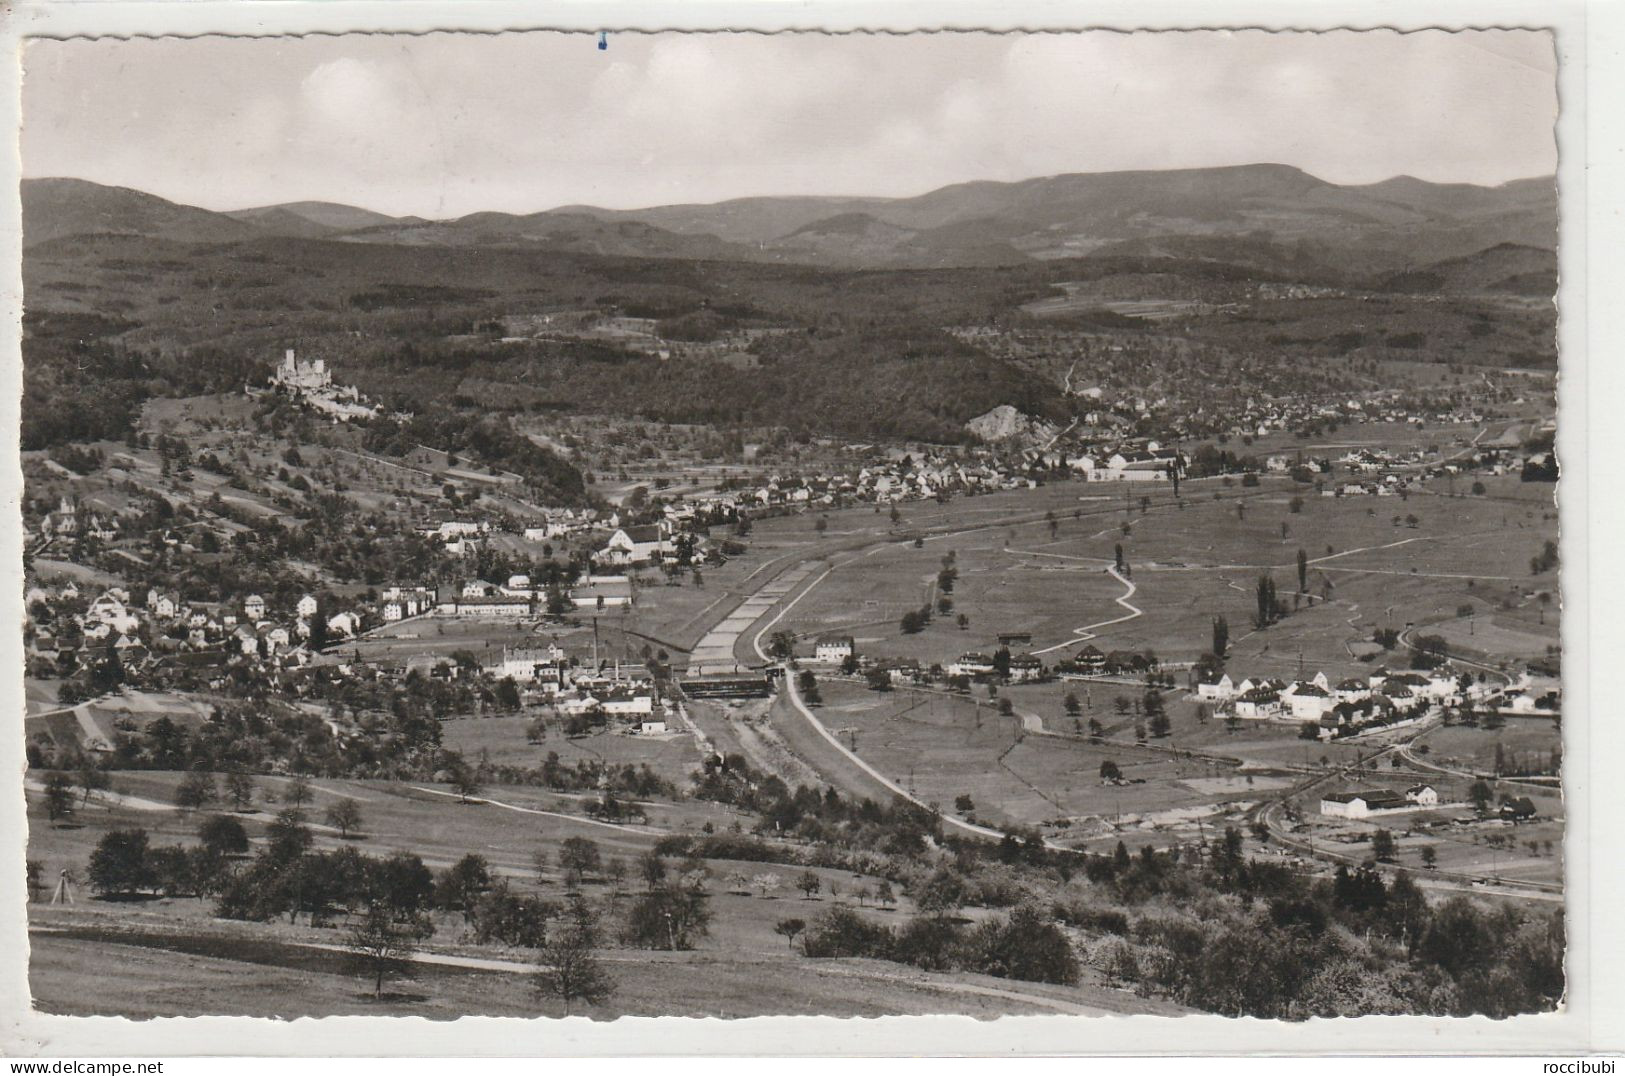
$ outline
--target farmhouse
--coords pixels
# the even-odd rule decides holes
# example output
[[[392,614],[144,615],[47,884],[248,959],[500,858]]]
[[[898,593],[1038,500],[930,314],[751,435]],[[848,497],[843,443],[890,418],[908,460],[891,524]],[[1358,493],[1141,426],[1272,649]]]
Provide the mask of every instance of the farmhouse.
[[[1436,789],[1428,785],[1417,785],[1407,789],[1404,796],[1408,802],[1418,806],[1429,807],[1437,806],[1439,802],[1439,797]]]
[[[1236,697],[1234,704],[1234,711],[1237,717],[1247,719],[1267,719],[1281,716],[1285,709],[1278,690],[1268,687],[1259,687],[1248,691]]]
[[[1088,673],[1098,673],[1104,670],[1106,663],[1106,655],[1093,644],[1088,644],[1077,653],[1074,662],[1081,671]]]
[[[834,664],[839,664],[855,654],[855,642],[851,636],[826,636],[819,639],[816,644],[814,657],[816,661]]]
[[[1320,813],[1325,816],[1359,819],[1386,812],[1401,810],[1414,806],[1404,794],[1388,790],[1373,790],[1358,792],[1329,794],[1323,797],[1320,804]]]
[[[1044,671],[1042,659],[1030,654],[1019,654],[1011,657],[1009,663],[1009,677],[1012,682],[1019,683],[1035,681],[1042,678]]]
[[[1227,673],[1221,675],[1217,680],[1200,683],[1197,687],[1197,696],[1204,701],[1226,701],[1235,695],[1235,684]]]
[[[945,672],[950,677],[963,676],[973,678],[989,676],[995,673],[996,667],[992,659],[982,653],[970,652],[960,656],[956,661],[946,667]]]
[[[621,566],[633,566],[653,563],[671,551],[670,543],[665,540],[660,524],[645,525],[619,528],[611,535],[606,544],[595,556],[600,563]]]
[[[1292,685],[1281,697],[1293,718],[1302,721],[1317,721],[1332,709],[1335,701],[1329,692],[1314,682],[1300,682]]]

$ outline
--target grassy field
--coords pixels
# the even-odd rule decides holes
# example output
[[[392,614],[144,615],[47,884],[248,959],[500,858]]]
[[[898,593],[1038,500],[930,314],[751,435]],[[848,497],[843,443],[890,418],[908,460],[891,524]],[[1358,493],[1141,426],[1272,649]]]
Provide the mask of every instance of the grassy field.
[[[630,735],[620,731],[603,731],[588,736],[566,737],[556,721],[550,725],[545,741],[535,744],[528,743],[526,729],[536,715],[522,714],[502,717],[467,717],[442,722],[442,743],[473,761],[488,759],[491,763],[529,767],[539,766],[549,753],[556,753],[566,766],[590,760],[613,766],[648,764],[655,772],[681,788],[686,787],[689,776],[701,761],[692,737],[680,732],[660,736]]]
[[[908,690],[876,694],[857,684],[832,680],[821,683],[824,702],[815,710],[820,721],[869,764],[924,801],[954,814],[957,796],[970,795],[976,820],[993,826],[1051,824],[1057,833],[1091,838],[1122,826],[1156,832],[1193,823],[1196,818],[1224,812],[1229,803],[1257,800],[1265,790],[1281,784],[1264,775],[1231,779],[1230,768],[1120,742],[1092,744],[1080,739],[1026,734],[1019,716],[1002,717],[987,700]],[[807,723],[787,707],[775,713],[775,723],[798,750],[818,751],[815,735],[797,730]],[[1102,785],[1098,772],[1106,759],[1118,764],[1129,785]],[[872,777],[848,778],[852,788],[873,787]],[[831,762],[825,772],[850,769]],[[819,759],[835,753],[825,743]]]
[[[1245,674],[1295,675],[1300,663],[1334,678],[1360,674],[1373,627],[1454,621],[1462,604],[1527,603],[1528,560],[1556,529],[1537,507],[1471,497],[1320,498],[1273,478],[1241,500],[1241,490],[1190,483],[1182,510],[1167,489],[1134,496],[1128,506],[1076,503],[1081,517],[1058,511],[1054,528],[1040,516],[1049,497],[1031,502],[1038,519],[927,540],[921,549],[902,541],[836,557],[833,570],[779,625],[808,639],[833,630],[854,635],[863,654],[947,663],[966,649],[991,650],[1000,632],[1030,631],[1034,650],[1061,646],[1052,661],[1085,641],[1074,629],[1123,615],[1124,588],[1104,572],[1121,544],[1136,590],[1128,600],[1144,615],[1097,629],[1097,647],[1155,651],[1162,658],[1190,660],[1211,646],[1211,619],[1222,614],[1231,625],[1232,668]],[[1267,573],[1290,603],[1297,588],[1296,556],[1306,553],[1308,594],[1285,622],[1260,633],[1251,630],[1256,580]],[[934,577],[951,549],[958,572],[951,617],[938,617],[918,635],[901,633],[901,614],[935,598]],[[1509,658],[1533,654],[1556,642],[1556,616],[1545,626],[1519,619],[1520,646]],[[1100,488],[1075,484],[1066,488],[1081,496]],[[964,630],[952,622],[961,613],[970,619]]]
[[[430,948],[443,963],[417,963],[409,979],[391,984],[382,1002],[372,1000],[361,978],[331,946],[342,943],[342,921],[334,927],[215,920],[208,902],[186,898],[106,903],[81,892],[74,907],[31,906],[31,984],[36,1006],[48,1012],[144,1016],[224,1013],[269,1016],[381,1013],[448,1019],[462,1014],[562,1015],[560,1004],[536,997],[528,974],[534,958],[529,951],[476,946],[458,914],[440,914]],[[1088,971],[1078,988],[1053,987],[960,973],[938,974],[872,961],[809,961],[788,947],[772,926],[787,915],[811,920],[834,902],[853,903],[857,889],[876,880],[820,868],[821,892],[805,900],[788,884],[801,867],[712,861],[712,932],[693,952],[661,953],[622,948],[615,939],[627,899],[601,880],[589,879],[584,891],[600,910],[610,939],[602,957],[619,986],[613,999],[591,1015],[701,1015],[731,1017],[781,1013],[847,1015],[958,1013],[982,1016],[1019,1012],[1175,1012],[1179,1009],[1111,988]],[[610,856],[634,856],[665,832],[696,832],[702,820],[724,830],[740,819],[725,808],[703,803],[662,804],[651,810],[653,826],[625,832],[555,815],[531,815],[382,783],[317,781],[315,811],[342,794],[360,800],[367,820],[357,847],[370,854],[412,850],[436,868],[474,850],[523,888],[556,898],[563,892],[555,869],[538,878],[532,865],[534,851],[554,852],[565,836],[589,836]],[[178,774],[117,774],[126,803],[91,802],[70,825],[52,826],[35,816],[29,852],[51,879],[64,867],[80,878],[94,842],[110,828],[140,824],[158,845],[189,841],[199,819],[157,806],[171,797]],[[490,790],[491,799],[535,809],[574,811],[576,799],[523,789]],[[777,889],[738,892],[735,877],[764,874],[777,876]],[[860,912],[879,921],[896,923],[912,910],[906,899],[893,909]],[[244,817],[257,838],[274,805]],[[337,847],[337,835],[318,829],[317,847]],[[262,777],[261,788],[280,794],[286,782]]]

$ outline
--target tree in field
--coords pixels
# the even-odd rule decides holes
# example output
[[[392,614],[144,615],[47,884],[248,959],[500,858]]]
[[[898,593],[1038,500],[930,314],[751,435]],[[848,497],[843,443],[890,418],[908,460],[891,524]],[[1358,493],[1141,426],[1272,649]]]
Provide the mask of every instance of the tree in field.
[[[581,837],[570,837],[563,842],[558,853],[558,860],[561,870],[565,873],[567,884],[578,885],[585,876],[596,874],[601,870],[601,855],[599,847],[594,841]]]
[[[175,795],[175,803],[183,809],[194,810],[209,806],[218,800],[218,794],[213,775],[199,771],[191,771],[183,778],[177,787]]]
[[[198,833],[199,838],[204,848],[219,856],[248,852],[249,842],[243,824],[236,818],[226,815],[210,815],[200,823]]]
[[[239,771],[233,771],[226,776],[224,784],[226,797],[231,802],[233,809],[240,812],[248,809],[252,804],[257,790],[257,786],[250,775]]]
[[[889,907],[896,902],[896,896],[890,881],[883,879],[876,884],[873,895],[877,903]]]
[[[325,817],[327,824],[340,830],[341,837],[348,838],[351,832],[359,829],[363,821],[360,805],[353,799],[346,797],[335,802],[326,810]]]
[[[89,861],[88,874],[91,886],[99,893],[111,895],[128,895],[150,887],[154,879],[148,860],[148,835],[144,829],[135,828],[110,831],[101,838]]]
[[[1469,790],[1468,796],[1476,811],[1481,814],[1485,813],[1494,799],[1493,788],[1484,779],[1478,779],[1472,785]]]
[[[694,942],[708,934],[711,917],[707,894],[700,890],[677,883],[660,885],[637,897],[629,913],[625,933],[626,940],[635,945],[653,949],[679,951],[693,948]]]
[[[550,933],[540,951],[541,961],[544,967],[537,977],[537,992],[562,1000],[567,1016],[574,1002],[581,1001],[590,1004],[601,1004],[613,994],[616,985],[593,953],[599,941],[596,915],[581,894],[573,894],[565,916],[563,927]]]
[[[821,703],[821,695],[816,678],[810,670],[803,670],[797,677],[797,687],[804,701],[809,705],[817,705]]]
[[[1160,711],[1151,717],[1149,724],[1149,729],[1152,736],[1158,738],[1167,737],[1171,731],[1171,723],[1166,713]]]
[[[1386,829],[1378,829],[1372,838],[1372,846],[1373,854],[1379,862],[1393,862],[1397,853],[1396,843],[1391,832]]]
[[[1426,845],[1421,851],[1421,857],[1423,865],[1428,869],[1435,869],[1438,857],[1436,849],[1431,845]]]
[[[457,758],[450,768],[449,781],[451,788],[458,796],[461,803],[468,803],[480,790],[481,786],[476,771],[461,758]]]
[[[1074,693],[1068,692],[1063,701],[1064,710],[1067,715],[1075,717],[1082,713],[1082,707],[1080,701]]]
[[[776,891],[781,884],[781,876],[771,872],[764,872],[753,875],[752,884],[758,891],[760,897],[764,899],[772,892]]]
[[[303,775],[293,777],[283,795],[283,801],[295,808],[299,808],[311,801],[312,797],[311,789],[308,781]]]
[[[612,891],[617,894],[623,891],[628,872],[626,862],[617,856],[608,860],[605,869],[606,876],[611,884]]]
[[[775,933],[785,937],[789,946],[793,949],[794,938],[805,930],[806,924],[804,920],[792,917],[780,920],[774,927]]]
[[[1229,633],[1228,625],[1225,617],[1220,615],[1214,617],[1212,623],[1212,653],[1221,660],[1225,658],[1228,649]]]
[[[665,862],[657,852],[650,850],[642,855],[639,859],[639,873],[649,890],[653,890],[663,882],[667,873]]]
[[[1299,548],[1296,559],[1299,588],[1299,593],[1307,593],[1307,577],[1308,559],[1305,549]]]
[[[1255,587],[1256,609],[1254,624],[1257,629],[1261,630],[1267,627],[1275,621],[1277,612],[1276,588],[1272,578],[1268,573],[1263,573],[1259,577]]]
[[[798,877],[795,883],[796,888],[803,892],[805,900],[811,900],[822,888],[821,878],[811,870],[806,870]]]
[[[1113,781],[1121,779],[1121,772],[1119,766],[1112,760],[1108,759],[1102,761],[1099,768],[1099,776],[1102,781]]]
[[[878,692],[889,692],[892,688],[891,679],[886,670],[877,667],[869,669],[865,677],[869,689]]]
[[[63,773],[53,772],[47,776],[44,785],[45,806],[49,820],[54,822],[72,811],[74,796],[69,780]]]
[[[796,636],[789,631],[779,630],[770,635],[768,649],[771,656],[779,660],[786,660],[794,655]]]
[[[1088,734],[1092,740],[1098,741],[1102,738],[1104,731],[1104,727],[1098,719],[1092,718],[1087,723]]]
[[[81,804],[87,804],[94,792],[107,788],[110,783],[107,773],[98,766],[93,756],[86,754],[81,758],[74,777],[82,792]]]
[[[968,794],[959,794],[954,801],[955,810],[962,814],[969,814],[975,811],[975,806],[973,798]]]
[[[493,882],[488,863],[484,857],[475,853],[469,853],[440,873],[435,881],[434,901],[437,907],[447,910],[462,910],[466,919],[470,918],[475,904],[479,896],[491,888]]]
[[[946,866],[939,866],[925,882],[915,896],[915,903],[921,913],[939,919],[951,917],[964,903],[966,894],[963,877]]]
[[[401,921],[387,905],[381,902],[371,902],[366,912],[347,934],[345,946],[362,971],[374,981],[374,998],[381,998],[384,981],[388,977],[402,975],[409,969],[412,957],[423,934],[423,924],[415,920]]]

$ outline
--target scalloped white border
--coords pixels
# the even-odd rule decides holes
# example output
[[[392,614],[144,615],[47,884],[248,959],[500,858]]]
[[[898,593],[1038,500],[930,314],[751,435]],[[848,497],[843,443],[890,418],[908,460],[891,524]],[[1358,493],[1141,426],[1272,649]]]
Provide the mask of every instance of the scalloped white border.
[[[1618,64],[1587,66],[1588,54],[1616,61],[1625,45],[1625,15],[1613,6],[1492,0],[1411,0],[1407,3],[1133,0],[979,2],[744,0],[519,3],[350,0],[278,3],[22,0],[0,16],[12,77],[0,79],[0,108],[15,120],[18,103],[18,40],[25,37],[460,31],[498,33],[508,29],[765,32],[1045,31],[1242,28],[1289,30],[1525,27],[1553,29],[1559,55],[1561,224],[1560,427],[1566,713],[1566,794],[1569,810],[1570,998],[1560,1013],[1501,1021],[1390,1017],[1288,1024],[1210,1016],[1012,1017],[767,1018],[720,1020],[624,1018],[615,1022],[351,1017],[281,1021],[220,1017],[140,1021],[52,1016],[29,1011],[21,863],[26,829],[20,785],[23,740],[15,723],[0,738],[0,773],[8,774],[0,809],[0,1052],[10,1056],[292,1056],[1015,1055],[1548,1054],[1625,1047],[1625,943],[1612,900],[1621,877],[1621,721],[1609,708],[1592,721],[1592,701],[1611,700],[1590,657],[1625,654],[1625,631],[1609,613],[1625,595],[1617,556],[1591,562],[1589,549],[1619,549],[1625,526],[1615,475],[1625,440],[1599,409],[1621,401],[1625,370],[1619,197],[1625,148],[1619,109],[1588,111],[1587,101],[1625,100]],[[0,355],[0,425],[17,430],[20,386],[17,148],[11,139],[0,154],[0,247],[8,255],[0,274],[6,329]],[[1,622],[21,622],[20,472],[14,431],[0,459],[0,556],[9,584],[0,590]],[[8,715],[23,713],[20,637],[0,631],[0,692]],[[1593,340],[1604,362],[1587,363]]]

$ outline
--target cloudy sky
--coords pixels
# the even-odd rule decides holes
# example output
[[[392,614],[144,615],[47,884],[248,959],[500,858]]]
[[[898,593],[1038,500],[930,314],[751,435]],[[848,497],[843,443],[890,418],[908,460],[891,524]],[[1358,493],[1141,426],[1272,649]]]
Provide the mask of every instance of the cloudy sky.
[[[530,34],[35,41],[25,51],[22,151],[25,176],[67,175],[136,188],[216,210],[315,198],[437,218],[486,209],[526,212],[575,203],[630,207],[767,194],[915,194],[954,182],[1075,172],[1281,162],[1336,182],[1373,182],[1403,173],[1431,180],[1491,184],[1555,171],[1556,61],[1545,33],[1492,31],[1473,33],[1096,33],[1028,36],[612,35],[604,51],[590,35]]]

